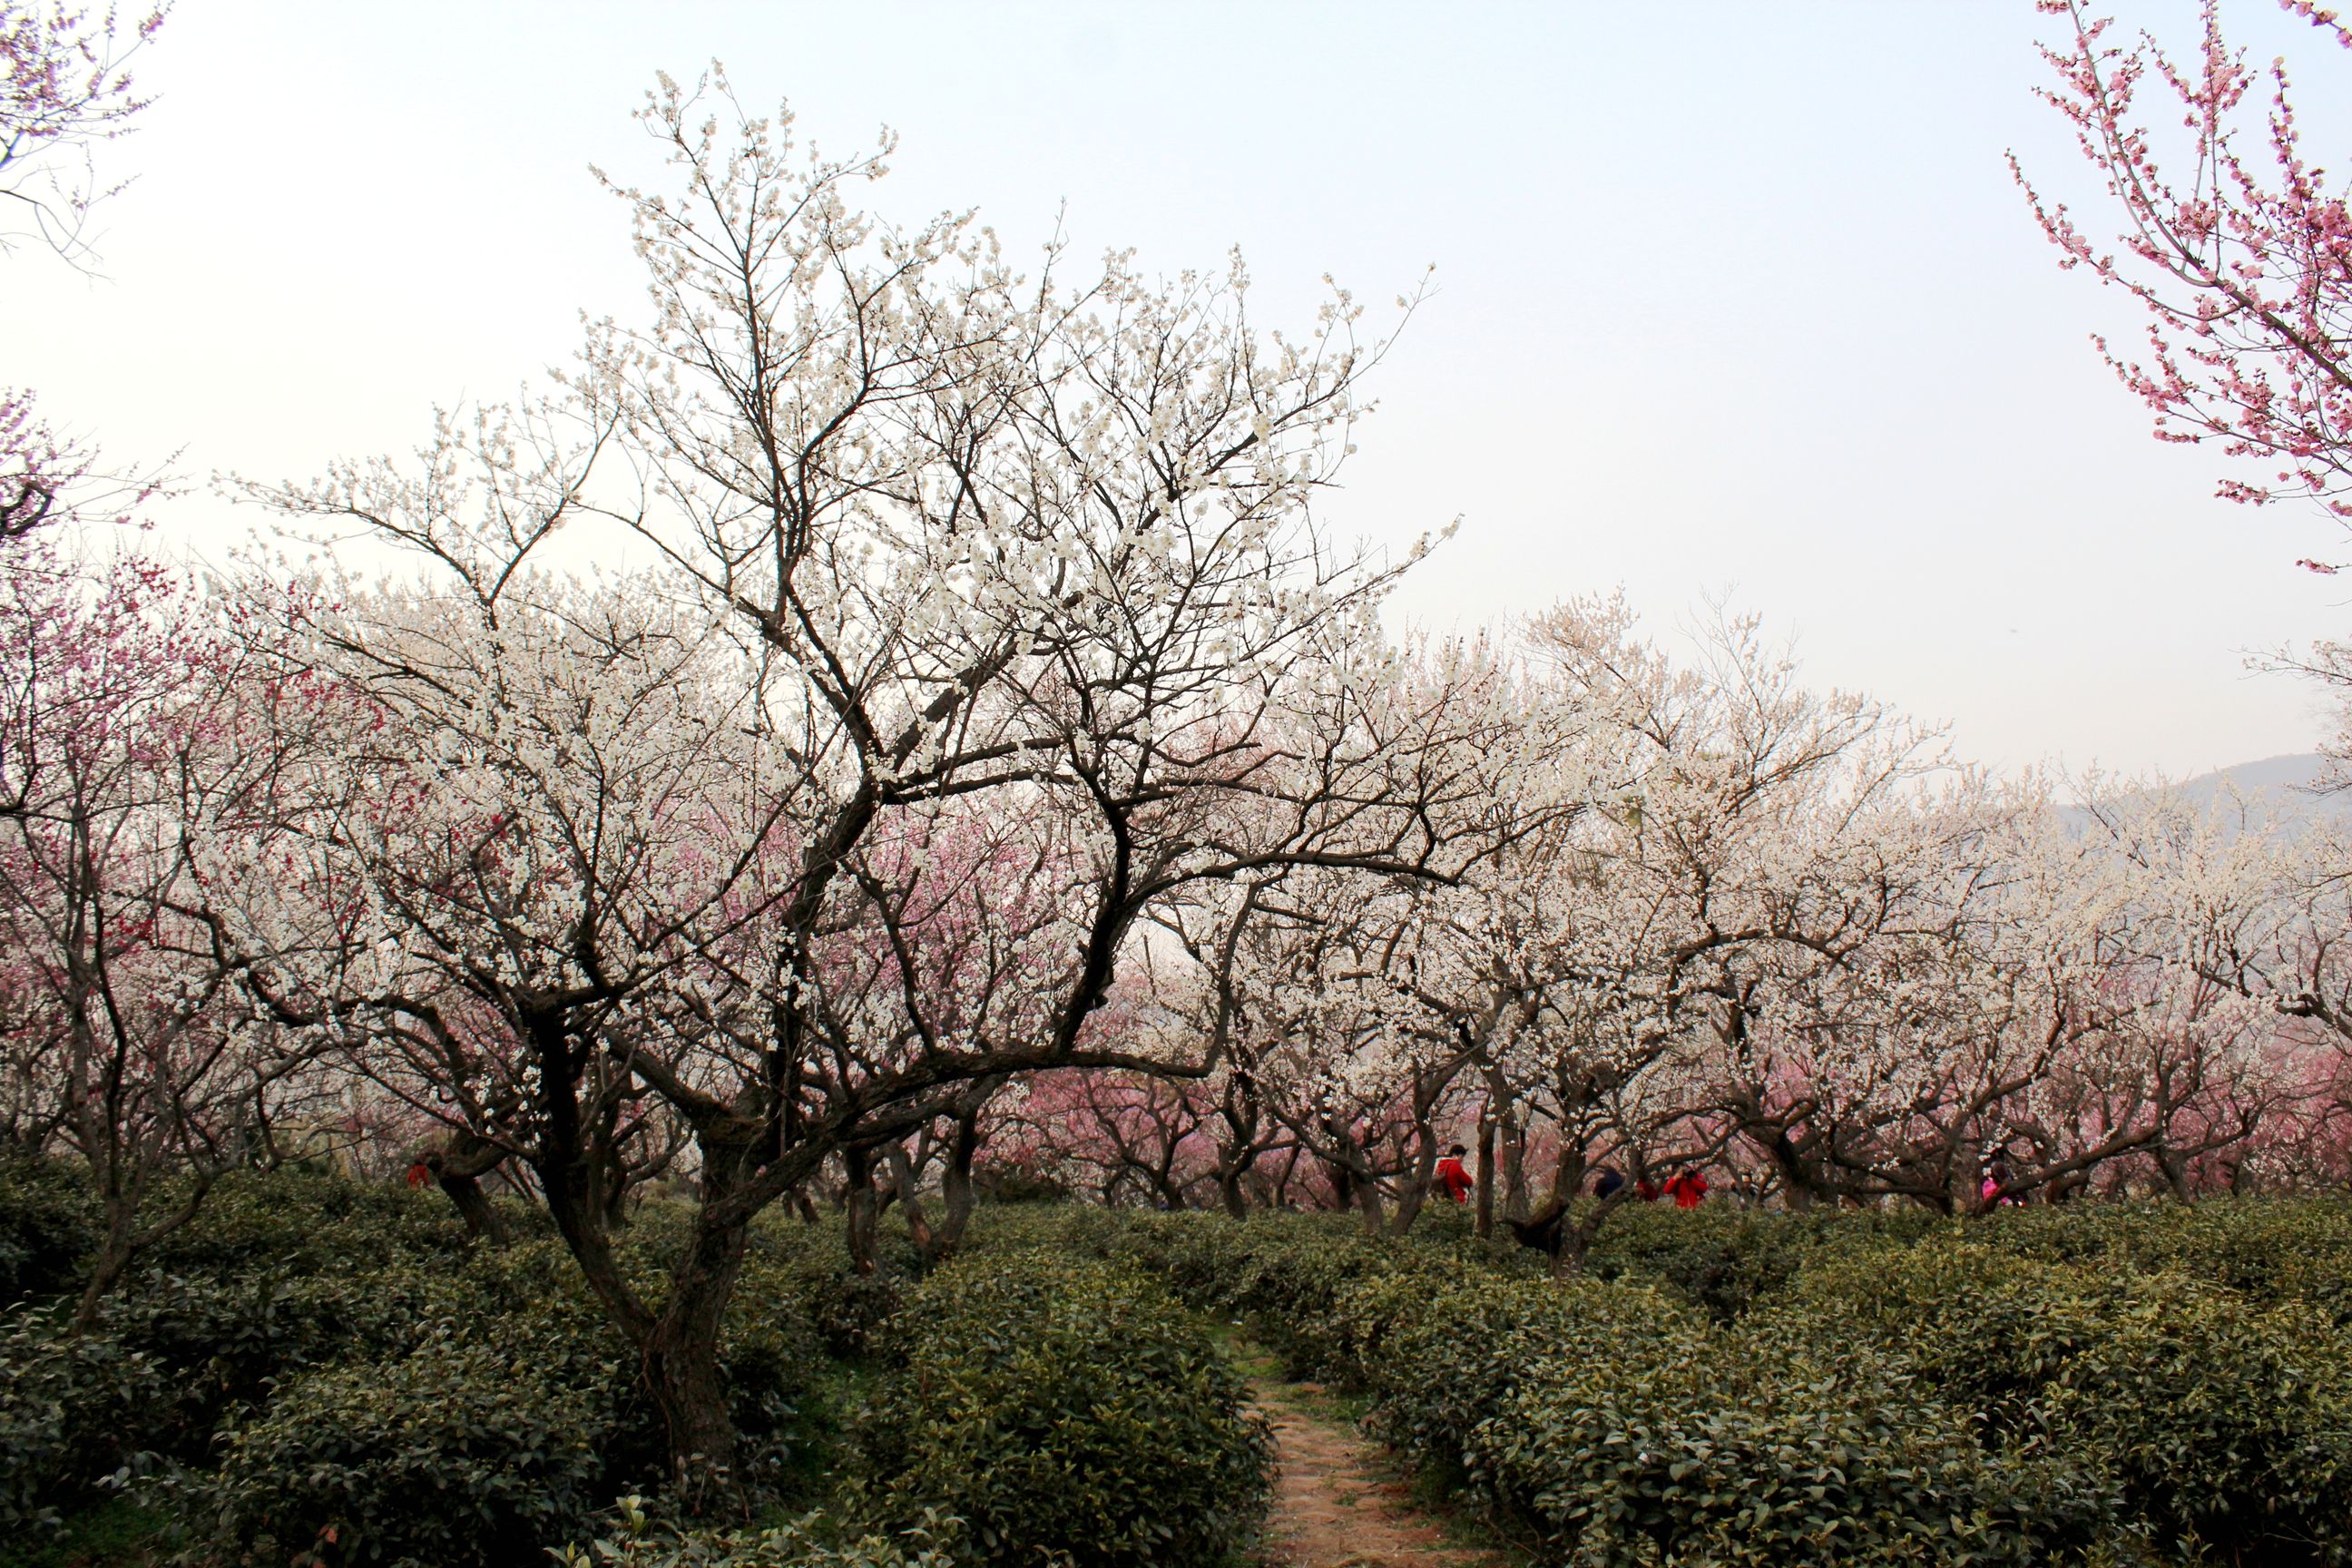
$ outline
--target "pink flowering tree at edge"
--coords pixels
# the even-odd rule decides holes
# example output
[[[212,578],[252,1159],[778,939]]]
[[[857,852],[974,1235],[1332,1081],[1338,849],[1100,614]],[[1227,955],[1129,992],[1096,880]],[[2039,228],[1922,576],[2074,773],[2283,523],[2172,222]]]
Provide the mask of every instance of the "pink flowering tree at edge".
[[[140,1252],[193,1218],[215,1176],[247,1159],[309,1054],[258,1015],[185,906],[196,888],[195,842],[215,837],[248,843],[267,837],[289,748],[300,745],[304,682],[272,666],[268,648],[239,640],[163,570],[135,559],[87,574],[38,543],[27,547],[0,586],[0,1060],[20,1147],[70,1151],[84,1170],[100,1218],[76,1322],[86,1326]]]
[[[2038,93],[2071,124],[2084,157],[2101,178],[2118,232],[2111,248],[2090,237],[2071,206],[2049,195],[2011,155],[2011,169],[2066,269],[2082,268],[2136,300],[2147,313],[2144,360],[2094,340],[2119,379],[2152,410],[2158,439],[2192,445],[2211,440],[2254,473],[2221,479],[2220,496],[2253,506],[2296,495],[2314,499],[2338,521],[2352,521],[2352,221],[2340,182],[2331,183],[2305,148],[2284,59],[2260,73],[2223,37],[2219,0],[2208,0],[2192,55],[2177,56],[2145,31],[2126,45],[2114,39],[2114,19],[2089,16],[2075,0],[2043,0],[2040,8],[2067,24],[2060,43],[2042,48],[2056,80]],[[2282,0],[2283,7],[2351,48],[2352,33],[2309,0]]]

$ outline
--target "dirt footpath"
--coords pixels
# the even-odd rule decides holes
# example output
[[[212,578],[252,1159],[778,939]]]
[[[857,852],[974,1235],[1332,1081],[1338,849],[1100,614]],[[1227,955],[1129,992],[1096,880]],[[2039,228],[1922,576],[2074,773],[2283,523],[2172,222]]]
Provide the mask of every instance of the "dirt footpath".
[[[1441,1527],[1413,1508],[1405,1486],[1387,1475],[1371,1444],[1355,1433],[1318,1415],[1301,1396],[1320,1393],[1312,1385],[1287,1385],[1260,1378],[1251,1384],[1255,1399],[1272,1422],[1276,1446],[1276,1475],[1266,1531],[1265,1560],[1289,1568],[1500,1568],[1500,1558],[1448,1543]]]

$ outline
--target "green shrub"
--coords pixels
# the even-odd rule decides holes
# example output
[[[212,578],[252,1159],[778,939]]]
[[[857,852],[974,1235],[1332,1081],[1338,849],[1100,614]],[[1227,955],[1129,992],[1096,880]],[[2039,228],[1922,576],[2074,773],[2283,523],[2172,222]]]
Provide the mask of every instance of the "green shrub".
[[[564,1568],[951,1568],[954,1559],[940,1543],[958,1529],[953,1521],[932,1521],[888,1537],[867,1535],[845,1542],[833,1539],[821,1516],[812,1515],[787,1524],[755,1530],[664,1531],[654,1527],[640,1498],[621,1499],[614,1528],[585,1544],[568,1545],[558,1557]]]
[[[264,1411],[227,1432],[220,1470],[205,1490],[224,1539],[252,1563],[379,1563],[434,1568],[539,1561],[542,1548],[583,1533],[604,1490],[605,1464],[598,1452],[610,1434],[595,1385],[614,1379],[580,1376],[581,1370],[464,1337],[445,1326],[406,1355],[380,1365],[350,1364],[308,1370],[285,1381]]]
[[[1161,1289],[1129,1270],[1034,1250],[971,1257],[940,1270],[912,1293],[886,1339],[887,1373],[853,1434],[863,1473],[861,1518],[892,1530],[946,1515],[963,1521],[952,1547],[962,1561],[1030,1564],[1053,1557],[1087,1568],[1222,1563],[1239,1549],[1255,1525],[1266,1489],[1270,1436],[1246,1411],[1241,1380]]]
[[[262,1270],[277,1278],[322,1273],[363,1271],[400,1260],[419,1261],[433,1256],[455,1260],[468,1250],[465,1230],[453,1207],[439,1193],[290,1170],[230,1173],[215,1183],[189,1224],[162,1238],[141,1260],[148,1267],[173,1275],[229,1275]]]
[[[2200,1282],[2160,1278],[2123,1282],[2102,1301],[2101,1331],[2062,1365],[2048,1399],[2053,1432],[2116,1476],[2131,1508],[2164,1542],[2226,1563],[2340,1563],[2352,1559],[2352,1339],[2296,1306],[2268,1306]]]
[[[1937,1222],[1925,1210],[1770,1212],[1717,1203],[1686,1212],[1664,1204],[1627,1205],[1611,1215],[1585,1260],[1585,1270],[1597,1278],[1659,1281],[1671,1286],[1722,1323],[1785,1297],[1804,1271],[1833,1258],[1858,1254],[1879,1255],[1906,1247]]]
[[[1573,1347],[1596,1356],[1629,1338],[1675,1339],[1701,1331],[1705,1324],[1689,1308],[1654,1289],[1589,1281],[1508,1280],[1458,1268],[1402,1273],[1358,1285],[1338,1310],[1337,1322],[1359,1347],[1355,1379],[1372,1394],[1371,1426],[1381,1435],[1421,1461],[1453,1467],[1464,1465],[1475,1431],[1495,1417],[1533,1363]]]
[[[262,1404],[274,1382],[301,1368],[345,1359],[392,1360],[410,1351],[436,1321],[492,1310],[452,1264],[444,1268],[391,1267],[364,1277],[336,1275],[274,1279],[264,1273],[182,1276],[143,1271],[101,1306],[97,1330],[168,1373],[168,1385],[137,1415],[140,1445],[191,1464],[208,1460],[216,1429],[231,1414]]]
[[[1547,1560],[1598,1564],[1666,1563],[1849,1563],[2036,1562],[2115,1535],[2113,1500],[2063,1463],[1984,1453],[1962,1415],[1872,1365],[1800,1357],[1716,1325],[1673,1293],[1616,1282],[1513,1278],[1460,1258],[1409,1260],[1343,1286],[1324,1324],[1331,1358],[1373,1395],[1372,1428],[1421,1462],[1463,1477],[1491,1510],[1546,1543]]]
[[[0,1308],[54,1297],[76,1288],[81,1279],[82,1260],[96,1229],[96,1208],[78,1171],[58,1161],[0,1156]]]
[[[0,1323],[0,1525],[53,1524],[64,1510],[89,1500],[102,1479],[140,1461],[146,1411],[165,1398],[170,1378],[152,1359],[103,1334],[71,1336],[53,1310],[19,1310]]]
[[[495,1310],[478,1282],[466,1278],[463,1254],[436,1246],[436,1226],[417,1224],[413,1194],[392,1196],[395,1224],[385,1223],[385,1194],[283,1173],[227,1179],[213,1194],[220,1208],[163,1247],[103,1303],[90,1332],[68,1336],[51,1312],[19,1313],[1,1342],[0,1489],[14,1518],[88,1500],[100,1482],[136,1460],[208,1464],[222,1421],[260,1405],[277,1382],[304,1368],[348,1358],[398,1359],[436,1323]],[[286,1269],[270,1265],[263,1238],[287,1238],[290,1213],[310,1234]],[[363,1265],[364,1271],[320,1272],[318,1265],[334,1258]],[[173,1273],[162,1265],[171,1258],[207,1266]]]
[[[1557,1561],[1596,1565],[1658,1563],[1729,1564],[2041,1563],[2115,1535],[2112,1506],[2095,1485],[2059,1464],[1989,1456],[1958,1415],[1902,1381],[1869,1368],[1786,1360],[1709,1326],[1674,1335],[1616,1323],[1525,1363],[1493,1415],[1473,1429],[1463,1451],[1468,1473],[1506,1513],[1535,1522]]]
[[[2023,1258],[2143,1273],[2180,1273],[2222,1285],[2260,1301],[2303,1301],[2338,1325],[2352,1326],[2352,1204],[2335,1194],[2281,1198],[2214,1198],[2189,1205],[2168,1203],[2113,1203],[2022,1207],[2005,1211],[1973,1228],[1983,1244]]]
[[[2209,1552],[2218,1560],[2284,1563],[2344,1562],[2352,1552],[2352,1343],[2342,1330],[2299,1304],[2269,1304],[2198,1279],[2046,1264],[1969,1237],[1810,1275],[1780,1331],[1790,1343],[1843,1344],[1910,1371],[1950,1402],[1979,1415],[1988,1444],[2036,1444],[2111,1480],[2129,1517],[2168,1551]]]
[[[477,1258],[428,1253],[365,1270],[276,1277],[266,1269],[180,1275],[142,1269],[100,1307],[95,1331],[159,1370],[158,1388],[125,1416],[124,1444],[187,1464],[209,1463],[222,1422],[265,1404],[274,1384],[300,1370],[340,1361],[396,1361],[448,1322],[465,1321],[545,1334],[562,1316],[572,1338],[603,1334],[602,1321],[558,1248],[541,1244]]]
[[[1440,1475],[1456,1476],[1517,1532],[1543,1542],[1543,1561],[1588,1564],[2032,1563],[2127,1548],[2110,1486],[2044,1450],[1990,1451],[1977,1441],[1970,1419],[1884,1361],[1800,1352],[1773,1339],[1718,1326],[1679,1289],[1587,1279],[1559,1283],[1461,1237],[1381,1244],[1325,1221],[1275,1215],[1237,1225],[1212,1216],[1141,1216],[1073,1227],[1094,1248],[1163,1270],[1195,1304],[1252,1317],[1294,1362],[1368,1391],[1373,1429]],[[1808,1218],[1802,1246],[1808,1256],[1839,1257],[1850,1244]],[[1860,1244],[1872,1251],[1900,1248],[1874,1230]],[[1697,1237],[1712,1247],[1730,1227],[1717,1221]]]
[[[1901,1363],[1946,1400],[1977,1415],[1989,1444],[2051,1440],[2046,1391],[2069,1363],[2105,1331],[2089,1277],[2071,1268],[1986,1247],[1971,1233],[1954,1230],[1910,1250],[1843,1258],[1806,1272],[1790,1300],[1751,1326],[1792,1346],[1843,1346]]]
[[[839,1226],[812,1227],[792,1219],[755,1227],[738,1298],[753,1303],[764,1316],[795,1313],[825,1352],[838,1358],[856,1358],[866,1354],[877,1332],[898,1307],[912,1256],[885,1257],[886,1268],[871,1276],[856,1271]]]
[[[224,1179],[194,1224],[160,1247],[102,1308],[93,1332],[68,1342],[47,1311],[15,1315],[0,1337],[0,1509],[13,1521],[87,1503],[98,1485],[133,1460],[210,1466],[227,1426],[249,1447],[264,1432],[301,1446],[279,1417],[320,1424],[317,1389],[367,1385],[374,1366],[400,1369],[381,1396],[398,1405],[405,1380],[429,1385],[420,1367],[475,1341],[457,1366],[493,1354],[540,1369],[546,1390],[520,1386],[516,1397],[586,1401],[596,1448],[598,1498],[659,1477],[666,1466],[664,1429],[629,1353],[560,1243],[534,1239],[499,1251],[470,1246],[438,1196],[281,1171]],[[883,1310],[884,1291],[843,1286],[846,1264],[836,1237],[793,1226],[755,1245],[722,1334],[721,1368],[742,1442],[742,1479],[764,1492],[804,1468],[802,1395],[824,1358],[820,1320],[862,1339]],[[0,1174],[0,1201],[24,1198],[15,1217],[0,1212],[0,1232],[65,1233],[41,1219],[61,1187],[48,1168],[12,1167]],[[659,1214],[622,1248],[634,1281],[658,1301],[667,1244],[684,1233]],[[416,1443],[426,1449],[456,1434],[426,1422]],[[257,1527],[239,1523],[231,1539],[250,1542]],[[390,1494],[365,1506],[393,1509],[402,1500]],[[450,1455],[461,1469],[479,1456]]]
[[[1162,1278],[1190,1307],[1254,1322],[1257,1333],[1298,1375],[1357,1382],[1356,1349],[1338,1314],[1346,1294],[1361,1282],[1386,1279],[1409,1267],[1462,1262],[1458,1247],[1367,1242],[1353,1222],[1341,1215],[1261,1215],[1237,1223],[1220,1214],[1122,1214],[1096,1210],[1094,1219],[1071,1215],[1025,1239],[1030,1246],[1076,1247]],[[1490,1262],[1475,1265],[1495,1273]]]

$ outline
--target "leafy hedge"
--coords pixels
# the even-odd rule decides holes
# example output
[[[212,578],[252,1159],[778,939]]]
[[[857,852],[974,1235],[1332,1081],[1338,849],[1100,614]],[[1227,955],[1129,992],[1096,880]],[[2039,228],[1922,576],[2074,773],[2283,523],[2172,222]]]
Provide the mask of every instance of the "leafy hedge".
[[[102,1481],[142,1461],[145,1412],[166,1399],[173,1379],[157,1362],[103,1335],[73,1338],[50,1310],[17,1313],[0,1326],[0,1526],[54,1525],[63,1510],[89,1500]]]
[[[1246,1319],[1297,1372],[1360,1389],[1375,1432],[1485,1509],[1542,1563],[1604,1568],[1709,1563],[2343,1564],[2352,1549],[2352,1205],[2323,1199],[2015,1210],[1983,1218],[1639,1208],[1613,1217],[1580,1280],[1555,1281],[1536,1254],[1478,1241],[1447,1211],[1402,1242],[1370,1243],[1346,1216],[1139,1215],[1059,1205],[983,1209],[964,1258],[917,1287],[903,1242],[878,1275],[852,1270],[837,1230],[774,1218],[756,1226],[722,1349],[749,1479],[762,1498],[804,1507],[833,1488],[832,1520],[719,1532],[599,1521],[610,1500],[660,1475],[661,1427],[627,1353],[542,1226],[516,1215],[517,1247],[476,1249],[438,1196],[285,1173],[224,1182],[198,1222],[151,1254],[89,1334],[62,1328],[88,1205],[53,1167],[0,1165],[0,1523],[24,1530],[89,1508],[127,1477],[138,1504],[170,1514],[193,1563],[451,1563],[536,1560],[555,1542],[594,1568],[932,1568],[949,1561],[1209,1563],[1244,1548],[1265,1489],[1265,1438],[1197,1318]],[[649,1205],[620,1249],[633,1280],[656,1292],[684,1215]]]
[[[36,1301],[69,1290],[77,1281],[84,1254],[96,1229],[96,1211],[85,1185],[62,1163],[0,1155],[0,1310],[30,1299]]]
[[[955,1559],[939,1544],[941,1531],[955,1529],[951,1521],[927,1521],[889,1536],[868,1534],[845,1539],[819,1514],[761,1529],[694,1531],[656,1528],[638,1496],[623,1497],[614,1511],[614,1527],[586,1543],[572,1543],[556,1555],[563,1568],[952,1568]]]
[[[62,1303],[22,1306],[0,1318],[0,1523],[43,1522],[89,1505],[121,1471],[156,1472],[149,1498],[232,1554],[284,1562],[296,1551],[326,1562],[493,1561],[529,1537],[525,1556],[588,1529],[592,1511],[661,1472],[663,1429],[628,1354],[556,1242],[528,1241],[499,1253],[473,1247],[440,1197],[282,1172],[225,1181],[195,1224],[157,1250],[82,1336],[65,1332]],[[802,1397],[842,1290],[826,1247],[795,1226],[764,1236],[748,1263],[721,1349],[750,1481],[786,1485],[805,1437]],[[623,1247],[630,1270],[654,1289],[673,1229],[658,1213]]]
[[[882,1345],[887,1371],[853,1434],[866,1485],[862,1514],[880,1528],[900,1530],[948,1516],[961,1522],[945,1540],[959,1560],[1013,1564],[1061,1561],[1085,1568],[1223,1563],[1248,1541],[1267,1491],[1270,1435],[1247,1411],[1241,1379],[1161,1288],[1129,1270],[1051,1253],[1016,1251],[955,1263],[915,1289]]]
[[[2079,1456],[2118,1489],[2127,1515],[2165,1552],[2226,1562],[2336,1563],[2352,1556],[2352,1337],[2299,1302],[2268,1302],[2175,1271],[2146,1274],[2045,1263],[1969,1239],[1858,1260],[1809,1276],[1776,1329],[1798,1342],[1834,1340],[1906,1369],[1946,1398],[1978,1414],[1992,1439]],[[1933,1306],[1933,1332],[1923,1332],[1923,1310]]]
[[[543,1544],[582,1531],[604,1499],[601,1447],[609,1430],[590,1377],[571,1376],[507,1347],[468,1342],[448,1328],[386,1365],[350,1363],[314,1370],[289,1381],[257,1418],[229,1432],[219,1473],[202,1491],[216,1509],[221,1535],[252,1563],[384,1563],[416,1568],[457,1568],[531,1561]]]
[[[1944,1237],[1960,1234],[1994,1249],[2038,1261],[2075,1264],[2106,1273],[2179,1274],[2221,1285],[2259,1301],[2296,1303],[2339,1326],[2352,1326],[2352,1205],[2338,1197],[2214,1199],[2197,1204],[2082,1204],[2013,1209],[1971,1226],[1943,1226]]]
[[[1910,1246],[1936,1229],[1937,1218],[1922,1209],[1851,1212],[1822,1209],[1795,1213],[1748,1210],[1725,1204],[1689,1212],[1664,1205],[1636,1205],[1612,1213],[1584,1263],[1594,1278],[1661,1281],[1671,1286],[1721,1323],[1781,1299],[1806,1270],[1843,1257]]]
[[[2352,1349],[2329,1318],[2254,1269],[2261,1294],[2215,1282],[2224,1266],[2279,1243],[2226,1243],[2228,1215],[2160,1215],[2101,1237],[2095,1268],[2034,1257],[2053,1220],[1968,1226],[1913,1216],[1640,1216],[1612,1261],[1618,1279],[1550,1282],[1520,1259],[1456,1241],[1370,1244],[1345,1225],[1307,1217],[1067,1215],[990,1217],[986,1246],[1089,1251],[1157,1271],[1199,1309],[1251,1318],[1299,1373],[1342,1379],[1370,1395],[1374,1429],[1441,1475],[1452,1475],[1544,1561],[1581,1565],[1692,1563],[2341,1563],[2352,1554]],[[2252,1236],[2275,1234],[2259,1210],[2245,1216]],[[2315,1265],[2294,1278],[2326,1285],[2333,1273]],[[2118,1264],[2126,1244],[2149,1272]]]

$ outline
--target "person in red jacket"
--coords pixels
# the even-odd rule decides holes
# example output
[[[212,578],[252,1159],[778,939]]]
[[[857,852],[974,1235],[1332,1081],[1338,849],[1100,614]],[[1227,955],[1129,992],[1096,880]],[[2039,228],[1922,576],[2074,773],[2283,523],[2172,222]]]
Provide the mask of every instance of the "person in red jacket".
[[[1463,1160],[1467,1149],[1458,1143],[1451,1146],[1446,1156],[1436,1164],[1435,1175],[1450,1200],[1457,1204],[1465,1202],[1475,1184],[1474,1180],[1464,1167]]]
[[[1696,1208],[1703,1201],[1708,1189],[1706,1181],[1695,1166],[1685,1166],[1667,1183],[1664,1190],[1679,1209]]]

